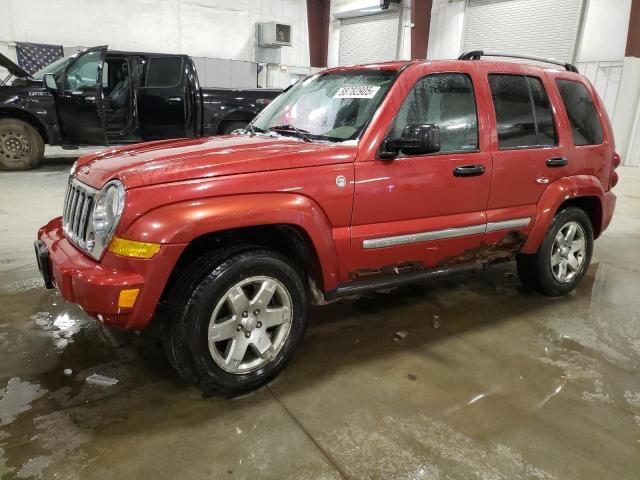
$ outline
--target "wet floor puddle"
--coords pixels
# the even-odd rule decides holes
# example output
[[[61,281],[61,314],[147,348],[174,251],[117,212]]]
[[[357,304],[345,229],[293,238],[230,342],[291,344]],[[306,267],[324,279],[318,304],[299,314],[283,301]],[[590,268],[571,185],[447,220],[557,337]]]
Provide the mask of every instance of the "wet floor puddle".
[[[357,373],[359,363],[381,362],[380,378],[389,375],[388,357],[414,354],[432,366],[444,361],[467,362],[480,375],[500,370],[490,351],[496,348],[495,339],[481,332],[505,328],[523,336],[501,346],[520,363],[505,369],[505,376],[482,386],[451,392],[426,422],[431,425],[430,434],[416,432],[406,420],[395,425],[441,451],[442,456],[475,435],[508,428],[508,423],[495,415],[494,405],[517,406],[518,414],[528,418],[542,411],[569,392],[581,401],[581,407],[597,412],[604,407],[621,422],[628,418],[640,428],[640,385],[637,381],[640,352],[639,313],[590,298],[598,271],[597,264],[576,294],[564,299],[547,299],[522,291],[510,265],[466,279],[453,279],[438,283],[414,286],[312,309],[312,321],[303,350],[286,373],[274,383],[274,388],[301,389],[311,381],[318,385],[346,367]],[[85,467],[93,461],[83,448],[100,428],[127,420],[127,413],[101,409],[101,402],[112,397],[126,397],[131,390],[154,382],[176,382],[155,337],[108,330],[87,317],[80,309],[61,300],[55,292],[43,290],[36,277],[0,287],[0,360],[5,366],[0,373],[0,470],[18,478],[39,478],[54,464],[70,459]],[[435,391],[440,387],[419,368],[397,373],[403,380]],[[443,346],[455,339],[469,355],[448,358]],[[606,312],[614,307],[621,322],[612,327]],[[428,463],[418,466],[425,472],[436,472],[437,465]],[[640,443],[640,429],[636,435],[627,431],[624,437]],[[494,445],[487,452],[497,455],[502,447]],[[335,435],[356,436],[361,433],[342,431]],[[101,376],[96,385],[86,381],[94,376]],[[517,452],[501,452],[517,461]]]

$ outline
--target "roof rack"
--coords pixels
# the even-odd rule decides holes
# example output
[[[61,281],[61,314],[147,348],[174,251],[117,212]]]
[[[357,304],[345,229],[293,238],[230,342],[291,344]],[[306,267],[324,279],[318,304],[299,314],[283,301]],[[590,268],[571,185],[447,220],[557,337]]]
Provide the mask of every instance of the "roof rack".
[[[476,50],[464,53],[458,57],[458,60],[479,60],[484,56],[512,58],[531,60],[562,66],[568,71],[572,72],[579,73],[577,68],[573,64],[564,62],[550,58],[527,55],[522,55],[496,51],[488,51]]]

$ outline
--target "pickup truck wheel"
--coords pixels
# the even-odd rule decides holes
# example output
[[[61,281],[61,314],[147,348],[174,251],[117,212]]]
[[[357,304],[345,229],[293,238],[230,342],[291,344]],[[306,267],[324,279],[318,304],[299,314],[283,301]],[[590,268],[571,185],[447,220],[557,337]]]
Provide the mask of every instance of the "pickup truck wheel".
[[[36,129],[27,123],[16,119],[0,119],[0,170],[6,170],[13,171],[30,169],[38,165],[42,160],[44,153],[44,141]]]
[[[576,207],[569,207],[559,212],[555,217],[537,253],[533,255],[520,255],[516,258],[519,275],[524,284],[548,296],[559,296],[567,294],[576,287],[584,275],[590,263],[593,249],[593,229],[589,218],[583,210]]]
[[[248,123],[244,121],[225,121],[221,126],[220,130],[222,135],[227,135],[235,133],[239,133],[245,129]]]
[[[199,265],[193,270],[196,281],[185,280],[195,286],[191,289],[179,289],[177,297],[172,299],[175,306],[181,306],[169,343],[164,342],[184,379],[195,384],[206,394],[219,393],[229,397],[239,395],[258,388],[274,378],[284,367],[303,338],[307,320],[307,293],[300,273],[284,256],[268,250],[253,250],[237,254],[221,262],[211,262],[207,267],[208,272],[203,278],[200,273],[203,266]]]

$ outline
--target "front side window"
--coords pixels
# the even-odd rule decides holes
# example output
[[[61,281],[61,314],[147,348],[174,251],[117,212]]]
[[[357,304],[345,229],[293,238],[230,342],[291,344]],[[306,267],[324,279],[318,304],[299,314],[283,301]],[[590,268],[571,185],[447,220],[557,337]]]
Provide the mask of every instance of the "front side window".
[[[390,136],[395,138],[400,137],[404,128],[409,125],[433,124],[440,128],[441,136],[439,153],[473,151],[478,150],[478,127],[475,98],[471,79],[468,75],[459,73],[448,73],[444,74],[433,74],[418,80],[405,100],[396,117],[391,129]]]
[[[101,50],[96,50],[81,54],[73,64],[69,68],[66,73],[64,84],[65,90],[78,90],[84,86],[97,85],[98,81],[98,71],[101,61]]]
[[[553,146],[557,144],[557,137],[549,100],[540,79],[530,76],[507,74],[492,74],[488,76],[496,116],[499,148],[503,149],[516,148],[531,148]]]
[[[151,58],[147,68],[145,84],[146,87],[170,87],[178,85],[180,83],[182,71],[182,58],[178,57],[158,57],[156,58]]]
[[[602,128],[596,108],[590,95],[586,88],[581,83],[568,80],[557,80],[557,85],[572,128],[573,141],[575,145],[601,144],[603,140],[603,135]]]
[[[302,136],[307,139],[339,142],[357,139],[374,113],[390,87],[396,75],[396,71],[350,70],[346,71],[314,75],[296,84],[279,96],[264,109],[252,122],[250,128],[258,132],[275,132],[279,134],[293,136]]]

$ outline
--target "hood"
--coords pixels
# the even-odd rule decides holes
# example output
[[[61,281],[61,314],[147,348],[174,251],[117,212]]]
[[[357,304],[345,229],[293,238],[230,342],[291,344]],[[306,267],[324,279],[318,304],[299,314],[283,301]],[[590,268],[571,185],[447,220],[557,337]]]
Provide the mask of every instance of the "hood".
[[[99,189],[108,181],[114,178],[120,179],[128,189],[142,186],[210,177],[352,162],[355,158],[357,146],[306,142],[293,138],[263,136],[234,135],[218,137],[159,141],[109,149],[81,157],[75,167],[75,174],[79,181]]]
[[[21,78],[31,78],[31,76],[28,72],[4,55],[0,53],[0,66],[4,68],[10,72],[13,76]]]

